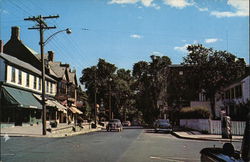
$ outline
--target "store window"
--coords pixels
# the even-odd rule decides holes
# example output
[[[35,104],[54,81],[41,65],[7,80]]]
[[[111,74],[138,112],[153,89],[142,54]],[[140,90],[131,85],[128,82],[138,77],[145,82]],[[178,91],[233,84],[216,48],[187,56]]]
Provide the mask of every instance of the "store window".
[[[21,86],[22,82],[22,71],[20,69],[18,72],[18,84],[20,84]]]
[[[37,77],[34,76],[34,81],[33,88],[36,89],[37,87]]]
[[[30,80],[30,76],[27,72],[26,74],[26,87],[29,87],[30,83],[29,84]]]
[[[15,74],[15,69],[16,68],[12,67],[11,74],[11,82],[14,82],[15,83],[16,79],[15,81],[16,72]]]

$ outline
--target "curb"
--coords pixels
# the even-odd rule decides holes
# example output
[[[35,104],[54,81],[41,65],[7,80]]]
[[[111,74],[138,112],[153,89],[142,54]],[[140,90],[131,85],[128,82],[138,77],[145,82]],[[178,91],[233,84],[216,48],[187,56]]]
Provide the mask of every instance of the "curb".
[[[52,134],[48,135],[48,133],[46,136],[42,135],[34,135],[28,134],[12,133],[0,133],[0,137],[5,137],[6,134],[9,137],[30,137],[45,138],[56,138],[67,137],[74,136],[78,135],[85,134],[93,132],[96,132],[101,130],[101,128],[96,128],[98,129],[93,129],[85,131],[74,132],[66,133],[56,134]]]
[[[47,137],[51,138],[54,138],[67,137],[80,135],[84,134],[88,134],[89,133],[101,131],[101,129],[99,128],[95,129],[93,129],[86,131],[82,131],[69,133],[65,133],[56,135],[56,134],[49,136]]]
[[[231,142],[240,142],[243,140],[234,139],[230,140],[232,139],[223,139],[213,138],[215,139],[209,138],[197,138],[191,137],[181,136],[175,132],[172,132],[171,134],[176,137],[178,138],[185,139],[195,140],[210,141],[216,141]]]

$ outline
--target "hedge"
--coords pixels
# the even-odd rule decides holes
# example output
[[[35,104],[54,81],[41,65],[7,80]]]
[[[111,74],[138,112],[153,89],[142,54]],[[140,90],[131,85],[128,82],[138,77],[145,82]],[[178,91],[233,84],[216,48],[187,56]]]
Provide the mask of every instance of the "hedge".
[[[186,108],[182,108],[180,111],[180,119],[208,119],[210,116],[211,115],[209,110],[207,108],[203,107],[184,107]]]

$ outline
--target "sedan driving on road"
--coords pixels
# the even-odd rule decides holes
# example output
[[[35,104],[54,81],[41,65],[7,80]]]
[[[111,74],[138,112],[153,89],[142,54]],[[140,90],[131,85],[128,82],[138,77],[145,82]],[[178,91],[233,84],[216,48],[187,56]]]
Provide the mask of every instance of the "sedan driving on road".
[[[155,132],[162,131],[167,131],[172,132],[172,127],[170,123],[169,124],[169,120],[165,119],[159,119],[155,121],[154,126]]]
[[[108,131],[117,130],[118,131],[122,131],[123,129],[123,127],[120,120],[118,119],[112,119],[112,121],[111,119],[106,127],[107,132]]]
[[[130,121],[123,121],[122,125],[125,126],[131,126],[131,125]]]

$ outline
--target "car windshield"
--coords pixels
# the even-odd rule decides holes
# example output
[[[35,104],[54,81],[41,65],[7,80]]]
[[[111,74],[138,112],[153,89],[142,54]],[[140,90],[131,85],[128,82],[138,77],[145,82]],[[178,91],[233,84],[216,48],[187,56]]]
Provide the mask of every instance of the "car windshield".
[[[116,119],[112,119],[114,120],[110,120],[109,122],[120,122],[120,120]]]
[[[169,120],[161,119],[157,121],[161,122],[159,123],[169,123]]]

